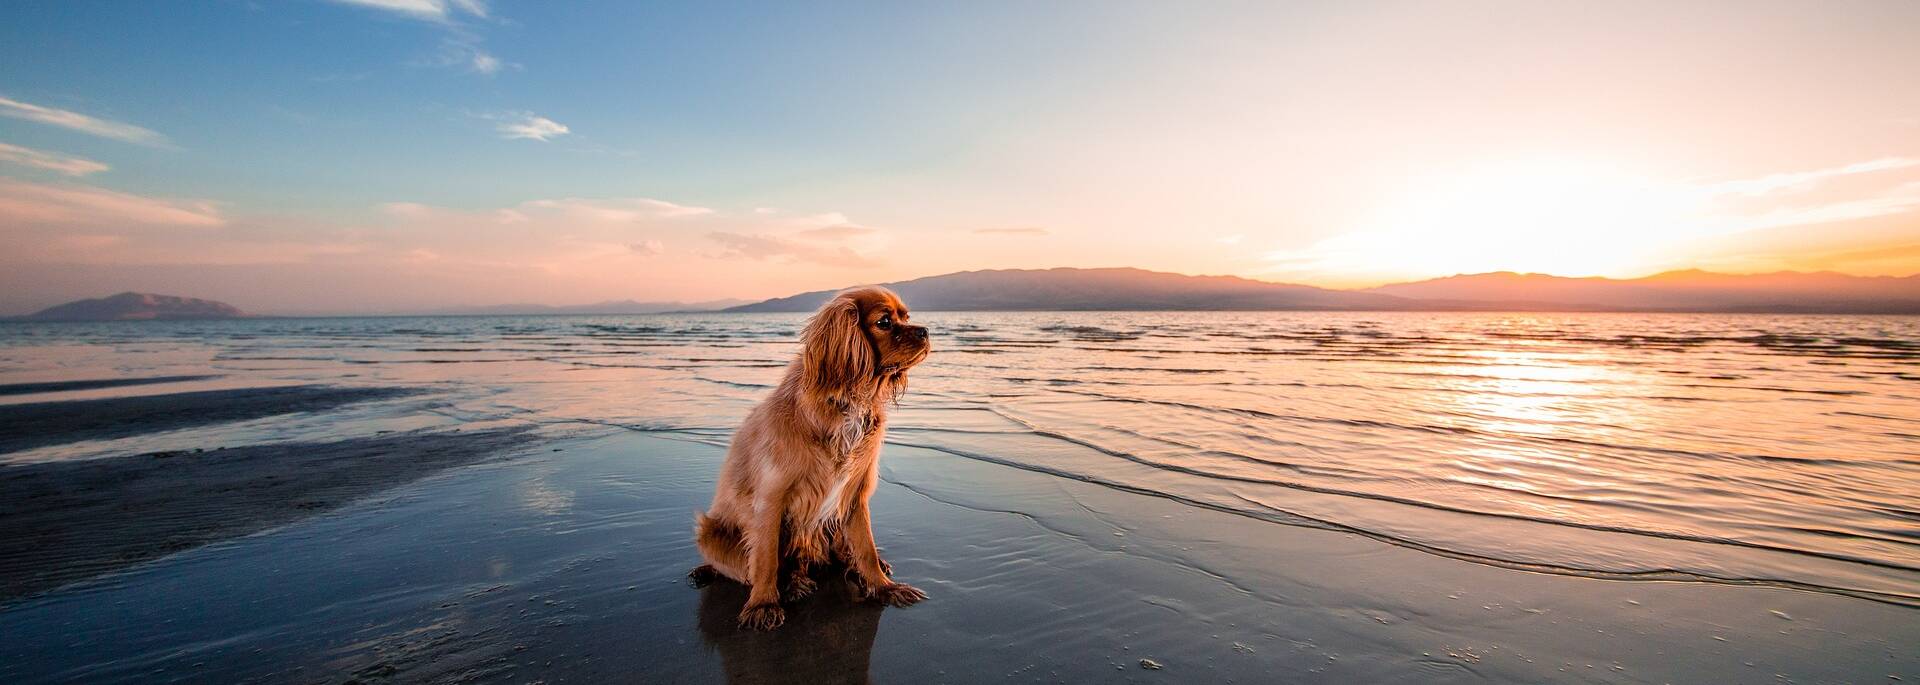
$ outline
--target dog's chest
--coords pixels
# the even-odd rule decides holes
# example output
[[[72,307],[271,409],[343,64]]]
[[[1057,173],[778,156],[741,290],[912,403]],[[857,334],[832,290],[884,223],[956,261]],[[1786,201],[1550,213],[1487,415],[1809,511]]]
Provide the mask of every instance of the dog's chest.
[[[877,426],[878,419],[872,412],[843,409],[842,419],[835,427],[831,434],[829,447],[836,462],[844,464],[874,430]]]
[[[821,498],[814,516],[815,526],[826,527],[837,524],[846,508],[846,500],[855,491],[856,481],[864,475],[864,461],[853,459],[855,453],[879,429],[879,417],[871,411],[864,411],[842,405],[842,418],[830,434],[828,449],[832,453],[833,467],[828,480],[824,485]]]
[[[843,465],[832,474],[832,480],[827,484],[814,517],[816,527],[828,527],[838,522],[844,509],[844,502],[853,489],[853,481],[857,474]]]

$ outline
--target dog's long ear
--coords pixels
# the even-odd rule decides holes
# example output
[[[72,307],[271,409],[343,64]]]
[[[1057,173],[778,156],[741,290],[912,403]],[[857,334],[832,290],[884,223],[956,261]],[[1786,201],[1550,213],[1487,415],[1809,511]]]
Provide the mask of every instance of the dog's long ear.
[[[863,385],[872,381],[877,367],[876,355],[862,328],[861,314],[856,299],[843,293],[833,298],[811,318],[801,334],[803,349],[801,355],[804,379],[814,391],[847,399],[859,396]]]

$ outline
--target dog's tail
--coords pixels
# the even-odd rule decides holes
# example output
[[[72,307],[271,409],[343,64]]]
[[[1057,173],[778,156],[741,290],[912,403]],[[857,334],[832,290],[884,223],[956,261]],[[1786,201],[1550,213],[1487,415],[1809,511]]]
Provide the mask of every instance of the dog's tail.
[[[705,511],[695,511],[694,516],[694,532],[697,539],[702,539],[716,535],[737,535],[738,531],[732,526],[710,516]]]
[[[730,522],[712,517],[704,512],[696,512],[694,530],[697,547],[710,567],[721,574],[744,582],[746,577],[747,557],[740,529]]]

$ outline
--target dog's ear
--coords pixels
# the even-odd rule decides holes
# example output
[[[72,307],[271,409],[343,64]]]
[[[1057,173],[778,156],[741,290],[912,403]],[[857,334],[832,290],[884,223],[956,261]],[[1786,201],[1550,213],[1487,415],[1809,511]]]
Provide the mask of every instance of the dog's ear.
[[[850,294],[841,294],[831,300],[811,318],[801,334],[803,348],[801,359],[805,382],[817,392],[832,396],[851,398],[859,394],[861,385],[872,380],[877,368],[876,354],[862,329],[863,324],[857,301]]]

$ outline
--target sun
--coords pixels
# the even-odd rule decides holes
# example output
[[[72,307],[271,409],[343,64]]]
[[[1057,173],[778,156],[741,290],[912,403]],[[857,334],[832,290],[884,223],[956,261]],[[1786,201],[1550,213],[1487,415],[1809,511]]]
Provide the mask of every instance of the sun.
[[[1387,252],[1402,268],[1424,272],[1532,271],[1571,276],[1619,275],[1645,267],[1659,247],[1681,237],[1684,218],[1694,208],[1686,188],[1660,184],[1647,176],[1593,163],[1535,161],[1489,166],[1430,181],[1386,209],[1372,229],[1392,246]]]
[[[1701,194],[1690,184],[1668,182],[1607,163],[1579,160],[1526,160],[1479,165],[1419,179],[1389,197],[1363,219],[1358,229],[1323,241],[1296,259],[1327,271],[1378,275],[1384,278],[1424,277],[1496,271],[1537,272],[1568,276],[1638,276],[1664,263],[1671,248],[1714,224],[1700,216]]]

